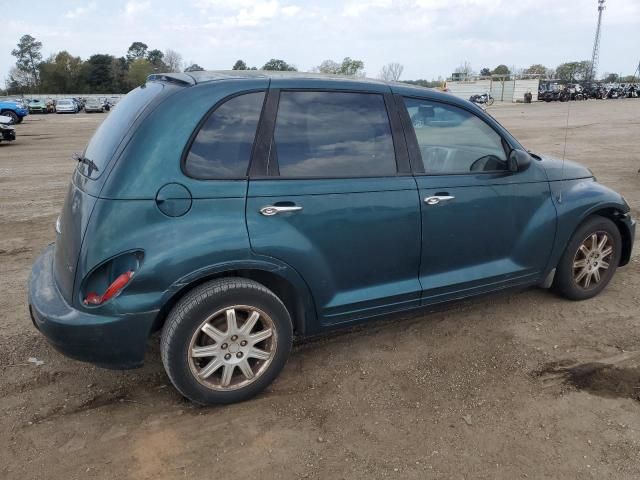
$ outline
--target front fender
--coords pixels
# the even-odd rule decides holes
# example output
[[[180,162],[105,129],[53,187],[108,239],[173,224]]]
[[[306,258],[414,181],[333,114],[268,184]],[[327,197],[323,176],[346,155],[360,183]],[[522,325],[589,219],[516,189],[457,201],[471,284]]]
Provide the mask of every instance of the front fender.
[[[547,271],[549,271],[557,265],[574,231],[591,215],[598,213],[617,214],[621,217],[630,211],[629,207],[620,194],[597,182],[592,178],[550,182],[552,196],[557,212],[558,220],[555,240]]]

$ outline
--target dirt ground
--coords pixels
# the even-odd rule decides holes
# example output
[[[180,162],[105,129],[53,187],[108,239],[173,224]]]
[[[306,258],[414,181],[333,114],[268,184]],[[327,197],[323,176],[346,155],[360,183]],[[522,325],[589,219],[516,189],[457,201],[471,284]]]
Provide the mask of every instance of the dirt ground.
[[[107,371],[67,359],[53,350],[31,324],[27,311],[25,286],[33,259],[54,239],[54,226],[74,164],[70,153],[80,151],[104,115],[33,115],[17,127],[18,141],[0,145],[0,479],[166,479],[205,478],[450,479],[585,478],[636,479],[640,477],[640,360],[632,354],[640,349],[640,248],[635,250],[631,264],[619,271],[608,288],[596,299],[572,303],[540,289],[492,296],[455,305],[443,311],[378,322],[358,331],[347,332],[298,345],[280,378],[264,393],[250,402],[218,408],[198,408],[183,400],[170,385],[161,367],[157,337],[151,339],[146,367],[132,372]],[[620,191],[632,206],[634,217],[640,218],[640,99],[571,102],[566,156],[590,166],[600,181]],[[567,103],[495,106],[491,111],[528,149],[563,156]],[[613,368],[597,362],[614,357]],[[44,362],[41,366],[29,362],[31,356]]]

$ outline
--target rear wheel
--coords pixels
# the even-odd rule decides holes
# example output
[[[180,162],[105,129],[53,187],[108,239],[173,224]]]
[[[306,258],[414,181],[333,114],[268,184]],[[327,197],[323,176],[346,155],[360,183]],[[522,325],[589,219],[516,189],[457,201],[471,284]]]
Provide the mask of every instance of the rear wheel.
[[[494,101],[494,98],[490,96],[489,96],[486,103],[487,103],[488,107],[489,106],[493,105]]]
[[[619,230],[611,220],[599,216],[595,216],[590,218],[578,228],[572,237],[559,263],[553,288],[564,297],[574,300],[583,300],[593,297],[602,291],[612,278],[620,261],[622,241]]]
[[[279,298],[264,286],[254,281],[240,278],[217,279],[198,287],[184,297],[172,310],[163,329],[161,344],[161,357],[169,378],[179,392],[194,402],[204,405],[234,403],[253,397],[271,383],[283,368],[289,355],[292,341],[292,325],[288,311]]]

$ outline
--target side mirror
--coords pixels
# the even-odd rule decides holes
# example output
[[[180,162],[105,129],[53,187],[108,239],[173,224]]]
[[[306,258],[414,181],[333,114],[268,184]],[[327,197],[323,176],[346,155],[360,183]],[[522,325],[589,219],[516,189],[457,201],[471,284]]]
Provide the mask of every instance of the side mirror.
[[[531,156],[525,151],[517,149],[513,149],[510,153],[508,159],[508,167],[509,171],[514,172],[524,171],[528,168],[531,163]]]

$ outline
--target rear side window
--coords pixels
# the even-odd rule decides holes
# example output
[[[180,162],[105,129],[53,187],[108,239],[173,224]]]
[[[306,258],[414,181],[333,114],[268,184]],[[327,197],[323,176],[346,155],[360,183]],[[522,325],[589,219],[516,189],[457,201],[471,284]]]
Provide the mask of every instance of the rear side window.
[[[205,121],[192,144],[185,161],[185,171],[189,176],[202,179],[223,179],[246,177],[252,148],[262,108],[265,92],[256,92],[241,95],[230,99],[218,107]]]
[[[125,96],[108,115],[96,131],[85,149],[83,156],[92,162],[79,162],[78,169],[87,177],[96,178],[101,174],[135,120],[145,109],[148,104],[163,90],[163,84],[151,82],[134,90]],[[71,104],[71,100],[60,100],[57,105]]]
[[[270,160],[277,161],[280,177],[358,177],[395,175],[397,170],[391,130],[383,96],[378,94],[339,92],[282,91],[280,96]]]

